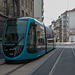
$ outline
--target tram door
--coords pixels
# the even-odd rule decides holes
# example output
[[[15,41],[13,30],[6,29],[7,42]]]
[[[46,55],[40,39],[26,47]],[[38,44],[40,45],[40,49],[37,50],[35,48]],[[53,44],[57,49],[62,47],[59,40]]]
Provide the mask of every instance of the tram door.
[[[32,24],[31,22],[28,34],[27,47],[28,52],[33,53],[37,52],[36,51],[36,26],[33,22]]]

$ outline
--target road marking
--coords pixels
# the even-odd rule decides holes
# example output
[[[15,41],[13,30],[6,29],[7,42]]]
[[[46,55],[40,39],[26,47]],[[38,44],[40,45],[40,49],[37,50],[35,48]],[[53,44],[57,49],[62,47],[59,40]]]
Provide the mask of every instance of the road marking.
[[[71,45],[72,51],[75,57],[75,53],[73,48],[72,47]]]
[[[75,57],[75,54],[74,49],[72,49],[72,50]]]
[[[53,75],[53,72],[61,56],[64,50],[65,49],[63,49],[56,61],[54,65],[49,74],[49,75]]]
[[[56,51],[60,49],[61,48],[57,48],[53,53],[49,55],[47,59],[45,59],[42,63],[35,67],[32,71],[27,74],[28,75],[32,75],[32,73],[36,71],[39,67],[51,57]]]

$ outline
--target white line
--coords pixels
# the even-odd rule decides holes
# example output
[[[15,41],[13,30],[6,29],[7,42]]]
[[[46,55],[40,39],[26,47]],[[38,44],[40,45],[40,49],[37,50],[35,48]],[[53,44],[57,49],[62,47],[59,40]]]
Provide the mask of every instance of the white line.
[[[75,57],[75,53],[73,48],[72,47],[71,45],[72,51]]]
[[[75,53],[73,49],[72,50],[75,57]]]
[[[58,49],[61,49],[59,48],[57,49],[53,52],[53,53],[49,55],[47,59],[46,59],[40,64],[36,67],[28,74],[26,75],[30,75],[35,71],[46,61],[55,53]]]
[[[49,74],[49,75],[53,75],[54,68],[55,68],[62,54],[64,50],[65,49],[63,49],[56,61],[54,65]]]

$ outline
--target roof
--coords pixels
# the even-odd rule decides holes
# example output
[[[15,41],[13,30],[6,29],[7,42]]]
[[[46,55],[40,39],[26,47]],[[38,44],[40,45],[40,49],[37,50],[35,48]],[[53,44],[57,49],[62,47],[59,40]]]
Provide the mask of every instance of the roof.
[[[68,14],[66,13],[69,12],[75,11],[75,7],[74,9],[65,11],[65,12],[60,15]]]
[[[17,19],[28,19],[32,18],[33,19],[32,17],[22,17]]]
[[[8,20],[19,19],[34,19],[30,17],[11,17],[13,18],[9,18]]]

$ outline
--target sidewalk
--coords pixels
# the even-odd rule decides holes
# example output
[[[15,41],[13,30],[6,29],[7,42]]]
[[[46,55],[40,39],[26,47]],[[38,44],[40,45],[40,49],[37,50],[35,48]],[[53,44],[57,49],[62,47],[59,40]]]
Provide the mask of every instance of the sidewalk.
[[[56,44],[72,44],[72,42],[56,42]]]
[[[0,58],[0,64],[1,66],[4,62],[5,64],[5,61],[3,57],[1,60]]]
[[[2,52],[1,48],[2,50],[1,46],[2,46],[0,43],[0,59],[3,58]]]
[[[0,51],[0,59],[4,58],[3,57],[2,53]]]

